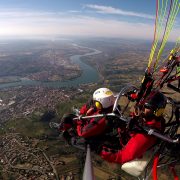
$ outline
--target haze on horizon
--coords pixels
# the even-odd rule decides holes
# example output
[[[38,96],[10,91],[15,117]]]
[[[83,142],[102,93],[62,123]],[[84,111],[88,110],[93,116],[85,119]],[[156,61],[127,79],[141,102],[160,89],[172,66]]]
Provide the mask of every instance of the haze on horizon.
[[[99,0],[78,0],[74,1],[68,0],[55,0],[51,1],[45,0],[32,0],[28,1],[18,0],[0,0],[0,38],[13,37],[45,37],[68,36],[103,37],[131,38],[153,40],[155,11],[156,8],[155,1],[147,1],[141,0],[137,1],[129,0],[124,1],[122,0],[113,1]],[[175,25],[169,39],[174,42],[178,38],[180,30],[180,13],[176,19]]]

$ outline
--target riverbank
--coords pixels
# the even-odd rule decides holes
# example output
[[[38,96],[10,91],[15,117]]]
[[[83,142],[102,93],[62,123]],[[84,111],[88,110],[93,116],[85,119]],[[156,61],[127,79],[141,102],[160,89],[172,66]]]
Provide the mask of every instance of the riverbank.
[[[11,83],[19,82],[22,80],[18,77],[12,77],[6,76],[8,77],[0,77],[0,84],[4,84]]]
[[[74,46],[82,48],[88,49],[92,52],[90,52],[80,55],[73,55],[69,58],[73,65],[74,64],[75,64],[80,67],[80,71],[72,77],[71,75],[69,78],[67,73],[64,74],[64,79],[55,81],[50,81],[44,80],[46,81],[40,81],[34,80],[27,78],[22,78],[18,81],[10,81],[6,83],[0,83],[0,89],[4,88],[20,86],[39,86],[56,88],[67,87],[76,87],[80,85],[81,84],[91,83],[95,83],[99,81],[99,73],[97,69],[87,63],[83,60],[82,62],[81,58],[83,57],[83,59],[87,56],[91,56],[102,53],[99,51],[98,50],[86,47],[79,46],[75,44],[73,44]]]

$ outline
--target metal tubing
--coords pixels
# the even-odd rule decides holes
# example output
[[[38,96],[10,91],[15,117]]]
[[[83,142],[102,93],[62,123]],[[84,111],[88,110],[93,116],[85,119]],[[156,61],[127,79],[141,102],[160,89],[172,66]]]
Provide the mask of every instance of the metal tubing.
[[[85,164],[84,169],[83,176],[83,180],[95,180],[93,169],[91,158],[90,146],[88,144],[87,147],[87,151]]]
[[[153,135],[165,141],[172,143],[179,143],[179,138],[175,139],[172,139],[157,132],[156,133],[154,129],[150,129],[144,128],[148,133],[149,135]]]

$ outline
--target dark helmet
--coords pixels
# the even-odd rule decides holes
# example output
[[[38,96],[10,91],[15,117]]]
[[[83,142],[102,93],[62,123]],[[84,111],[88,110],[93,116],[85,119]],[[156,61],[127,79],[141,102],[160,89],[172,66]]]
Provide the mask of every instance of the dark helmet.
[[[61,124],[59,128],[59,130],[66,130],[70,129],[73,125],[74,123],[73,122],[73,118],[78,117],[76,115],[72,114],[67,114],[63,115],[63,116],[60,123]]]
[[[165,109],[167,103],[167,99],[161,92],[157,91],[152,91],[146,100],[144,106],[145,108],[150,109],[154,111],[154,115],[159,116],[160,116],[164,113],[164,109]]]

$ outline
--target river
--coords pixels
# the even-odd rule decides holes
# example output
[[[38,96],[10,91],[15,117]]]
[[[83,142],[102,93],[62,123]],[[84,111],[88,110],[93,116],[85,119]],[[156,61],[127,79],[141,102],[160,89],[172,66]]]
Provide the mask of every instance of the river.
[[[97,70],[93,67],[81,61],[81,57],[91,56],[93,55],[100,54],[101,52],[101,51],[94,49],[76,45],[78,44],[74,44],[72,45],[77,46],[82,48],[86,48],[91,50],[94,52],[84,54],[82,55],[74,55],[70,57],[71,61],[74,63],[79,65],[82,71],[82,75],[74,79],[70,80],[63,81],[47,82],[31,80],[26,78],[21,78],[21,81],[9,83],[4,83],[0,84],[0,89],[5,88],[21,86],[39,86],[56,88],[65,87],[75,87],[79,85],[80,84],[90,83],[94,83],[98,81],[99,79],[99,74]]]

